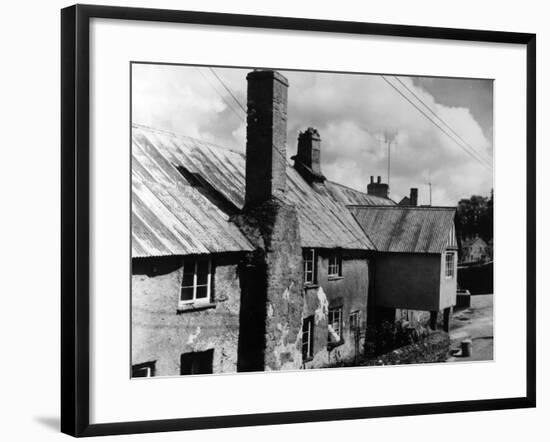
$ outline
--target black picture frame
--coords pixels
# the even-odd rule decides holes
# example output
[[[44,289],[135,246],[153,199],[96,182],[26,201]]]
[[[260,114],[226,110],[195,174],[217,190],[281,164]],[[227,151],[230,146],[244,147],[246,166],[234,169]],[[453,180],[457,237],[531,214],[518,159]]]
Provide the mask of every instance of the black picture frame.
[[[77,437],[90,436],[263,425],[414,415],[535,407],[536,402],[536,294],[535,290],[536,260],[536,34],[367,23],[184,11],[85,5],[76,5],[61,10],[61,267],[61,431]],[[90,424],[89,402],[90,314],[90,222],[89,69],[89,24],[91,18],[150,21],[320,32],[456,40],[474,42],[508,43],[526,46],[527,106],[527,273],[526,287],[527,299],[526,393],[524,397],[337,409],[202,417],[160,420]]]

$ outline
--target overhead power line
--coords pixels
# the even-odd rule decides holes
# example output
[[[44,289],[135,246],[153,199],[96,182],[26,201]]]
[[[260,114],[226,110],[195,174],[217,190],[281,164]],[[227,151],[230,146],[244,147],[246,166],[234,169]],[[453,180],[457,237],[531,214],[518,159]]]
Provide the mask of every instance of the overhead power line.
[[[404,98],[414,107],[426,118],[458,146],[467,154],[472,158],[488,169],[492,169],[492,165],[485,161],[474,152],[472,152],[464,145],[460,143],[457,139],[452,136],[435,121],[425,112],[419,107],[408,97],[392,83],[383,75],[380,77],[393,88],[397,92]]]
[[[208,67],[212,73],[217,79],[233,99],[238,106],[239,106],[246,116],[246,112],[247,113],[245,108],[236,97],[230,89],[214,70],[212,67]]]
[[[245,122],[245,118],[241,115],[239,111],[235,109],[235,107],[228,101],[226,99],[223,94],[221,94],[218,90],[202,71],[201,69],[197,67],[197,69],[201,75],[205,80],[220,97],[222,100],[227,106],[241,121]]]
[[[403,87],[421,103],[425,106],[424,107],[442,123],[459,139],[466,145],[470,147],[470,149],[478,154],[483,159],[487,160],[487,158],[484,158],[484,154],[480,152],[469,143],[465,140],[442,118],[427,104],[412,90],[402,81],[396,76],[393,76]]]

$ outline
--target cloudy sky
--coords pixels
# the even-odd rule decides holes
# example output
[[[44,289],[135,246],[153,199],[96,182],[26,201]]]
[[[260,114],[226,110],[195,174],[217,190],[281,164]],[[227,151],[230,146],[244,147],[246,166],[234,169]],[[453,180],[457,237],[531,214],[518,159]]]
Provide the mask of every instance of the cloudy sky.
[[[456,79],[426,77],[384,76],[388,81],[458,142],[453,141],[379,75],[323,73],[280,71],[289,79],[287,156],[296,154],[298,132],[309,127],[317,128],[322,138],[322,171],[328,179],[365,191],[370,175],[379,176],[387,183],[388,150],[384,139],[394,138],[391,149],[390,197],[397,201],[409,193],[409,187],[419,187],[419,204],[429,203],[428,181],[432,183],[432,205],[455,205],[460,198],[474,194],[489,195],[493,181],[492,165],[493,151],[493,86],[491,80]],[[132,122],[187,135],[244,152],[246,140],[245,114],[241,106],[246,106],[246,75],[251,69],[209,68],[205,67],[134,64],[132,74]],[[437,120],[432,111],[442,120]]]

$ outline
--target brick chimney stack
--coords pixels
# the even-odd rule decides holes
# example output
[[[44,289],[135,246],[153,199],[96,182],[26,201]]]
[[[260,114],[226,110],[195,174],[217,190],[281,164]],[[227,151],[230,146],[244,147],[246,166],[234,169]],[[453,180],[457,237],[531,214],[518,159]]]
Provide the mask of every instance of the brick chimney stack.
[[[375,177],[371,176],[370,182],[367,187],[367,193],[370,195],[386,198],[388,198],[389,194],[389,185],[381,182],[381,178],[379,175],[377,178],[377,182],[374,182],[374,178]]]
[[[245,201],[247,206],[255,206],[274,198],[281,198],[285,191],[286,185],[286,143],[287,121],[287,102],[288,82],[286,78],[276,71],[264,70],[255,70],[247,75],[248,86],[247,95],[247,132],[246,155],[246,180]]]
[[[315,128],[310,127],[303,132],[300,132],[298,139],[298,147],[297,154],[291,158],[295,161],[294,167],[302,176],[307,182],[324,182],[326,178],[322,174],[320,165],[321,155],[321,139],[319,133]]]
[[[302,330],[303,294],[303,269],[302,244],[296,207],[285,199],[286,175],[286,164],[287,96],[288,80],[276,71],[256,70],[248,74],[246,169],[245,202],[242,212],[232,217],[232,220],[255,246],[255,251],[249,254],[241,270],[241,312],[247,312],[239,317],[238,371],[296,370],[302,366],[300,339]]]
[[[411,188],[410,191],[410,205],[413,206],[417,206],[418,204],[418,189],[416,188]]]

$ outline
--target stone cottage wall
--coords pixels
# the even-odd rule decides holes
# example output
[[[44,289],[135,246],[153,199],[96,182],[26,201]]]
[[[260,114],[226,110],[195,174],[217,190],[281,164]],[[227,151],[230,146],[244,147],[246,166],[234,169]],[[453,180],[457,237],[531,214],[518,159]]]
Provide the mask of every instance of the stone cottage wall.
[[[212,304],[202,309],[178,312],[178,303],[183,269],[181,257],[153,258],[134,259],[132,265],[132,365],[155,361],[156,376],[180,376],[180,358],[182,353],[205,351],[214,348],[213,365],[213,373],[237,372],[240,296],[239,256],[235,253],[226,255],[212,255],[213,273],[213,295]]]
[[[329,366],[346,362],[351,362],[363,354],[364,348],[365,331],[367,322],[367,308],[369,284],[369,267],[366,252],[345,252],[342,258],[342,278],[328,278],[328,258],[330,251],[319,251],[317,278],[318,278],[318,285],[304,288],[304,310],[303,317],[315,316],[313,359],[304,363],[304,368],[316,368]],[[342,344],[332,348],[328,348],[328,314],[329,308],[336,308],[342,307],[343,330],[341,335]],[[360,324],[358,333],[352,332],[350,328],[350,318],[351,312],[359,312]]]

